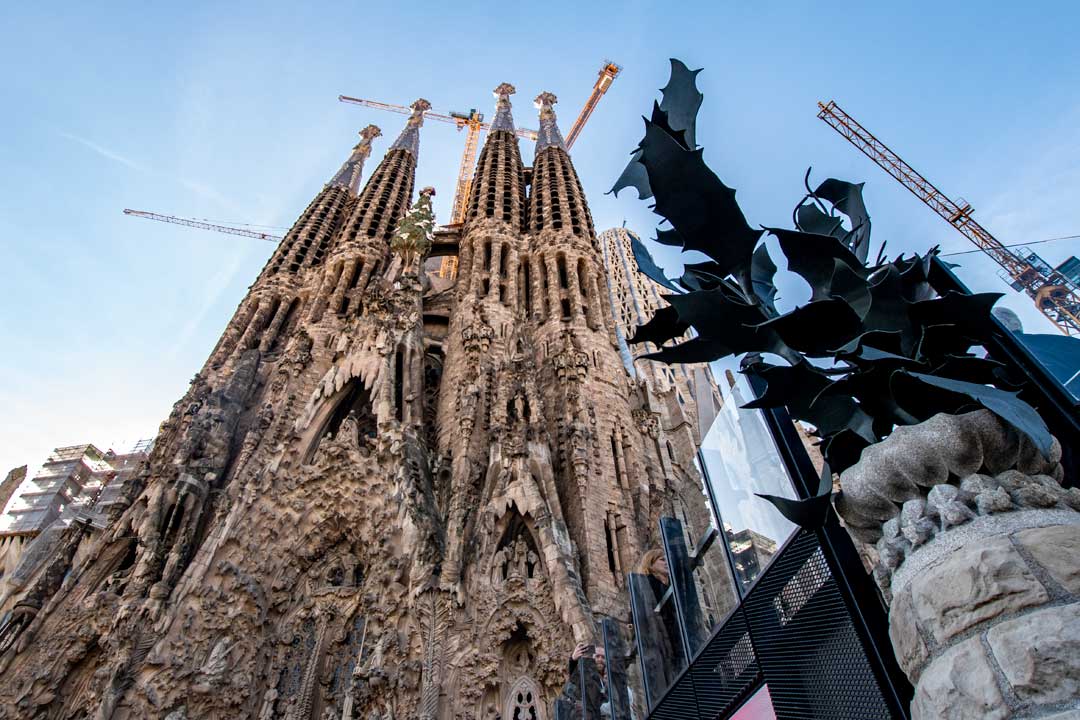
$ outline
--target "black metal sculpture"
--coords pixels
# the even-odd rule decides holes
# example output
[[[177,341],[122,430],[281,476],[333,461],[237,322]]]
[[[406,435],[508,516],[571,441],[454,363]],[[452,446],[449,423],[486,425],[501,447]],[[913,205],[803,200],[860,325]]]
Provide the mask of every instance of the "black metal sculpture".
[[[857,461],[863,448],[886,437],[895,426],[918,423],[940,412],[957,413],[974,406],[986,407],[1049,454],[1052,437],[1037,412],[1017,396],[999,364],[971,352],[989,337],[993,324],[990,311],[1000,293],[936,295],[926,279],[935,248],[923,255],[885,260],[883,244],[874,263],[868,263],[871,225],[860,185],[829,178],[811,191],[807,171],[805,195],[792,213],[796,229],[751,228],[730,189],[706,165],[696,141],[696,114],[703,98],[696,86],[696,73],[673,58],[671,78],[645,127],[645,134],[612,191],[633,187],[671,227],[657,230],[656,242],[703,253],[708,261],[687,265],[680,279],[668,279],[641,242],[633,241],[634,255],[642,272],[671,291],[664,308],[637,330],[630,343],[652,342],[661,349],[640,357],[670,363],[705,362],[748,352],[741,370],[763,377],[768,390],[746,408],[787,407],[791,415],[814,426],[829,466],[838,473]],[[813,293],[808,304],[782,314],[776,308],[775,265],[761,239],[765,232],[775,236],[791,270],[807,281]],[[821,495],[811,513],[777,505],[783,513],[802,525],[823,514]],[[760,352],[781,356],[787,365],[765,363]],[[691,326],[697,336],[675,344]]]

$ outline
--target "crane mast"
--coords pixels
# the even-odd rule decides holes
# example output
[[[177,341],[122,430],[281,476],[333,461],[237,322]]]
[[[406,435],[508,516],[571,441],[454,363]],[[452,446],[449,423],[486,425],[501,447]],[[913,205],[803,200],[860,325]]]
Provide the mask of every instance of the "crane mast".
[[[455,125],[460,130],[466,130],[466,140],[456,187],[450,224],[454,225],[464,223],[469,193],[471,189],[480,131],[489,129],[490,124],[483,122],[483,115],[473,108],[467,113],[452,112],[445,114],[428,111],[424,113],[424,117]],[[339,101],[407,115],[411,113],[411,109],[404,106],[348,96],[339,95]],[[537,138],[537,131],[525,128],[516,128],[515,136],[533,140]]]
[[[565,144],[568,151],[574,144],[596,107],[599,101],[610,87],[622,69],[620,65],[605,60],[598,74],[598,79],[590,95],[575,121],[566,135]]]
[[[1016,254],[1010,250],[972,217],[973,208],[965,201],[953,201],[907,163],[903,159],[844,111],[833,100],[826,103],[819,102],[818,118],[824,121],[910,191],[1003,268],[1006,279],[1015,289],[1024,291],[1034,302],[1036,306],[1060,331],[1069,336],[1080,336],[1080,299],[1073,284],[1059,273],[1048,267],[1038,267],[1029,260]]]
[[[179,225],[258,239],[276,243],[281,240],[283,236],[224,225],[216,224],[198,220],[160,214],[151,212],[128,209],[124,209],[123,214]]]

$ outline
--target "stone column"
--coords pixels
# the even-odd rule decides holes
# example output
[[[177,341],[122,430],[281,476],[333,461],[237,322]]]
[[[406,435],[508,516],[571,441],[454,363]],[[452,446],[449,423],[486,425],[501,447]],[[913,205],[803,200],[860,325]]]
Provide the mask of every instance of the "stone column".
[[[547,320],[548,313],[546,310],[550,301],[546,294],[543,282],[544,274],[547,270],[544,264],[539,257],[534,255],[529,258],[532,265],[531,275],[532,287],[533,313],[532,319],[539,323]]]
[[[859,463],[841,474],[842,493],[836,504],[850,531],[875,565],[874,575],[890,604],[890,633],[898,663],[916,687],[911,716],[916,720],[939,718],[1004,720],[1010,718],[1080,718],[1080,511],[1080,490],[1062,488],[1061,448],[1056,439],[1048,457],[987,410],[959,415],[938,415],[919,425],[898,428],[888,439],[864,451]]]
[[[357,257],[346,259],[341,273],[338,277],[337,284],[329,298],[329,309],[331,313],[335,313],[339,312],[350,282],[356,267]]]
[[[582,306],[582,299],[580,295],[580,281],[578,276],[576,256],[567,255],[565,259],[568,284],[567,294],[570,301],[572,319],[580,317],[584,321],[585,320]]]

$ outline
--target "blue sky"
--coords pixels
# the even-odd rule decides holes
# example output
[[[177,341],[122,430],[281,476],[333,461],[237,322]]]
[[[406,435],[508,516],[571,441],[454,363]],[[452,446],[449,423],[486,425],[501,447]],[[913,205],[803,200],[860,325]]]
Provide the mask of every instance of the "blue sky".
[[[0,314],[0,471],[21,463],[39,464],[52,446],[90,441],[119,449],[154,433],[207,355],[273,247],[268,243],[124,217],[124,206],[210,220],[288,226],[348,154],[359,128],[372,121],[385,129],[372,159],[380,158],[404,118],[336,102],[341,93],[405,104],[422,95],[439,111],[492,108],[491,89],[504,80],[517,85],[516,121],[536,127],[532,98],[543,89],[557,93],[563,128],[568,128],[591,87],[603,57],[625,67],[572,154],[600,228],[623,223],[648,236],[656,219],[632,194],[604,196],[642,132],[640,119],[667,78],[669,56],[705,69],[698,82],[706,97],[697,132],[710,166],[733,187],[751,223],[787,225],[807,165],[817,178],[864,180],[876,238],[895,252],[941,245],[945,252],[970,249],[965,240],[815,117],[816,101],[834,99],[950,195],[966,197],[982,223],[1007,244],[1080,233],[1080,54],[1075,38],[1080,12],[1075,3],[861,3],[847,11],[818,3],[489,3],[423,3],[9,3],[0,14],[0,241],[7,259],[4,310]],[[438,217],[448,216],[463,138],[451,126],[429,122],[423,133],[417,183],[435,185]],[[964,255],[963,277],[979,289],[1002,290],[993,264],[977,255]],[[1037,246],[1052,263],[1080,251],[1076,241]],[[1031,332],[1047,329],[1025,300],[1011,300]],[[676,274],[678,257],[661,256]]]

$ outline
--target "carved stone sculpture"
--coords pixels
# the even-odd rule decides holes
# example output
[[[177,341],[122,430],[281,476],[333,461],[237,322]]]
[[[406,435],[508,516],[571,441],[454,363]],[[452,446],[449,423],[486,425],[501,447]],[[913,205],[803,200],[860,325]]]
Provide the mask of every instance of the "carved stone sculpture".
[[[890,604],[890,632],[898,661],[917,689],[912,707],[913,718],[967,718],[1056,717],[1063,703],[1073,702],[1080,692],[1080,490],[1061,487],[1061,447],[1055,440],[1048,457],[990,412],[985,410],[959,415],[938,415],[918,425],[897,429],[888,439],[865,450],[860,461],[843,472],[837,507],[848,528],[874,563],[874,575]]]

